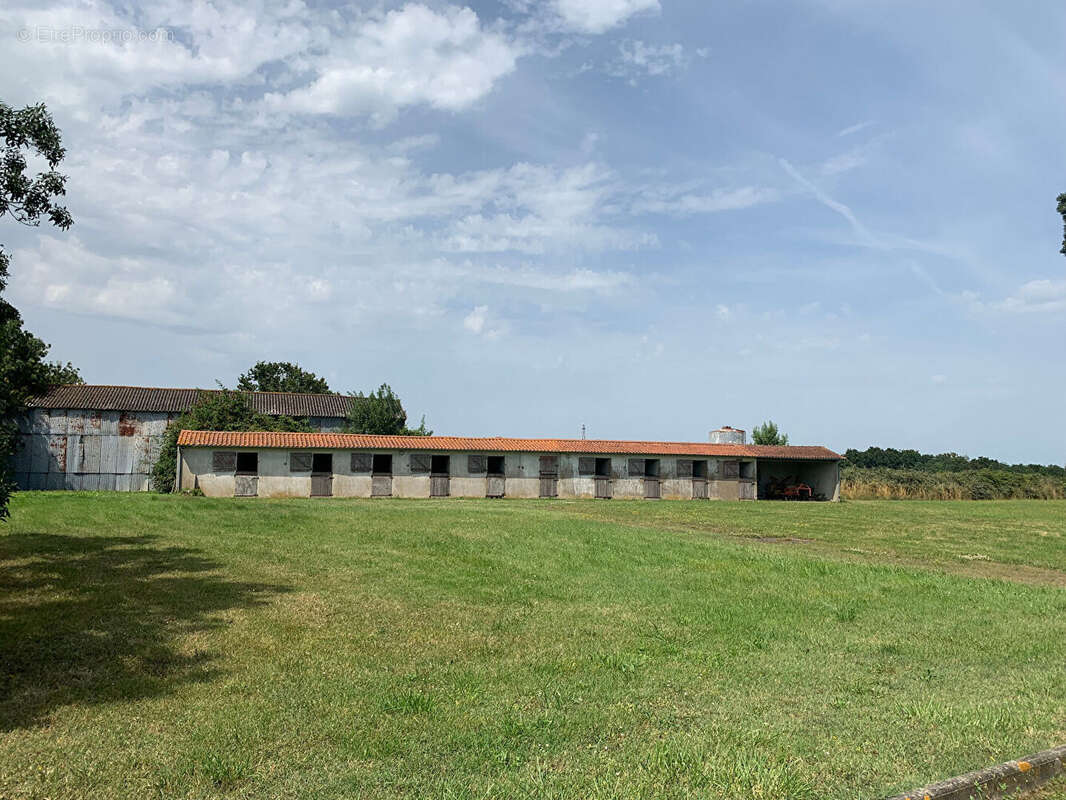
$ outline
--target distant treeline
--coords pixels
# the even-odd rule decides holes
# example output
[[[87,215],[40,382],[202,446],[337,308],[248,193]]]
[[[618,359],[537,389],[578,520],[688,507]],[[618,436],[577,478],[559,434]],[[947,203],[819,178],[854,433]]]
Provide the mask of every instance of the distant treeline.
[[[972,458],[954,453],[925,454],[912,449],[898,450],[894,448],[871,447],[864,450],[848,449],[845,453],[847,465],[863,469],[884,468],[895,470],[916,470],[924,472],[952,472],[995,471],[1039,475],[1066,479],[1066,468],[1058,465],[1020,464],[1008,464],[985,457]]]
[[[895,469],[884,467],[855,467],[848,460],[841,468],[841,496],[845,499],[913,499],[938,500],[1029,499],[1066,499],[1066,478],[1024,470],[1006,469],[969,468],[964,470]]]

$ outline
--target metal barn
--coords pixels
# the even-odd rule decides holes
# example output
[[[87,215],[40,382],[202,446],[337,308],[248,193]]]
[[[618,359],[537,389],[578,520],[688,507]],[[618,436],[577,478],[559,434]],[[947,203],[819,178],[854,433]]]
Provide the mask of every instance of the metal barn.
[[[18,420],[19,440],[13,467],[15,481],[21,489],[146,491],[167,425],[195,403],[199,394],[219,391],[213,390],[86,385],[59,386],[30,402],[30,410]],[[314,428],[322,432],[340,431],[353,399],[339,395],[244,392],[254,411],[274,416],[306,417]]]

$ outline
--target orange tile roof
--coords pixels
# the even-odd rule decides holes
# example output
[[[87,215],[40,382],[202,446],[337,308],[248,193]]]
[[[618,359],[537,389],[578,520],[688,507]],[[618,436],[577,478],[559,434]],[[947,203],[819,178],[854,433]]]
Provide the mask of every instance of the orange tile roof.
[[[411,436],[316,433],[183,431],[179,435],[178,445],[195,447],[310,449],[351,449],[437,451],[464,451],[603,454],[716,456],[721,457],[750,457],[771,459],[836,461],[842,458],[836,453],[821,446],[772,446],[675,442],[565,439],[530,439],[499,437]]]

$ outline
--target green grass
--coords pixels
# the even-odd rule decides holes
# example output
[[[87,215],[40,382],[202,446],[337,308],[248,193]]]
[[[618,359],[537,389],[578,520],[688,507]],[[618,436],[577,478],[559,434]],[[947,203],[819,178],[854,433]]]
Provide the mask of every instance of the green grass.
[[[25,493],[15,497],[12,520],[0,529],[0,797],[325,797],[554,798],[637,797],[873,798],[1066,742],[1066,502],[772,504],[425,500],[246,501],[145,495]]]

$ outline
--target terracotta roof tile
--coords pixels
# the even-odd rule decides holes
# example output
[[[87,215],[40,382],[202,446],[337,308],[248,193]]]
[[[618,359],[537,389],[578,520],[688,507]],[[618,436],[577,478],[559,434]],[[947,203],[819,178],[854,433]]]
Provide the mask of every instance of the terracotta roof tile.
[[[141,412],[180,413],[192,408],[200,393],[214,394],[220,391],[185,388],[156,388],[102,385],[66,385],[53,388],[44,395],[28,402],[29,407],[49,409],[77,409]],[[301,417],[346,417],[351,407],[352,399],[346,395],[266,392],[242,392],[255,412],[274,416],[281,415]]]
[[[379,450],[516,452],[647,455],[684,455],[799,460],[840,460],[841,456],[826,448],[818,446],[771,446],[673,442],[566,439],[530,439],[501,437],[411,436],[390,436],[351,434],[311,433],[183,431],[179,435],[178,445],[197,447],[308,449],[372,449]]]

